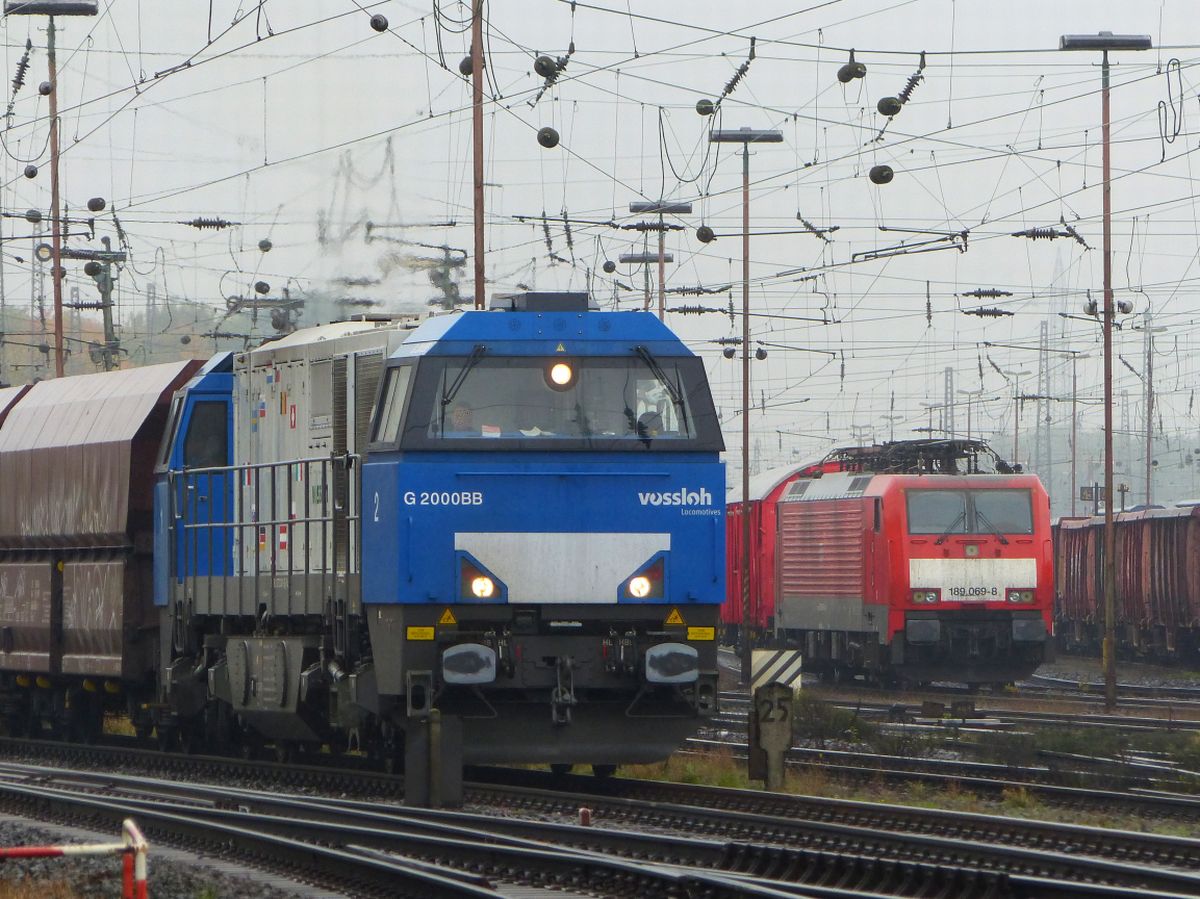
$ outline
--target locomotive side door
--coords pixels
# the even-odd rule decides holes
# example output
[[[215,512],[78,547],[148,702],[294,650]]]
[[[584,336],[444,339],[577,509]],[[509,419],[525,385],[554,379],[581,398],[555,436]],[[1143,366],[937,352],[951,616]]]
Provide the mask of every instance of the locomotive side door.
[[[173,502],[177,528],[175,542],[176,557],[174,569],[177,582],[182,583],[185,578],[221,577],[231,575],[232,533],[230,528],[213,526],[230,522],[233,509],[231,475],[224,468],[230,464],[232,404],[228,397],[201,397],[189,397],[170,465],[177,472]]]

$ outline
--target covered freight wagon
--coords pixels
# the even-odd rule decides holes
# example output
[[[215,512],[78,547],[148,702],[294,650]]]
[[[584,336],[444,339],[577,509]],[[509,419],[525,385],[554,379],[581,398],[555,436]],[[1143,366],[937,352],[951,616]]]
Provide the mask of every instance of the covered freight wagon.
[[[1114,521],[1116,544],[1116,633],[1119,650],[1127,656],[1164,659],[1189,658],[1194,662],[1200,653],[1200,507],[1147,509],[1117,514]],[[1056,577],[1055,618],[1059,642],[1065,648],[1096,653],[1102,641],[1104,626],[1103,560],[1104,556],[1104,518],[1098,517],[1062,519],[1055,526]]]
[[[17,727],[38,717],[80,725],[80,710],[101,707],[84,696],[119,696],[129,683],[152,685],[157,656],[158,619],[150,597],[154,462],[166,423],[170,398],[200,363],[179,362],[136,369],[58,379],[0,391],[0,677],[25,689],[8,694],[24,698],[6,712]],[[98,727],[98,715],[91,715],[91,727]]]

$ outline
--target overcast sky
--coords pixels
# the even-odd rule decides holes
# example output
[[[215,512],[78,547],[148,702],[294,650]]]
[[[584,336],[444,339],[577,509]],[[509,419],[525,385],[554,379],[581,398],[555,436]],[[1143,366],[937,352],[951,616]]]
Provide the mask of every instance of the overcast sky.
[[[1102,293],[1099,54],[1058,52],[1060,34],[1104,31],[1150,34],[1155,50],[1112,55],[1114,284],[1137,313],[1118,336],[1117,391],[1128,393],[1127,424],[1142,427],[1143,313],[1154,312],[1155,369],[1164,456],[1199,444],[1194,396],[1199,212],[1191,173],[1200,144],[1197,94],[1200,23],[1191,0],[1083,3],[853,0],[795,3],[491,0],[486,5],[489,80],[485,115],[489,289],[587,289],[608,306],[641,307],[642,271],[626,265],[605,276],[601,263],[640,247],[636,235],[601,223],[632,223],[628,202],[663,197],[695,203],[668,239],[667,287],[721,287],[741,279],[741,164],[728,144],[718,153],[707,140],[710,127],[779,128],[784,143],[755,148],[751,158],[753,331],[770,355],[753,366],[757,463],[768,467],[860,435],[910,437],[914,427],[941,427],[946,367],[954,368],[955,429],[964,434],[972,390],[972,430],[1011,438],[1016,377],[996,371],[1022,371],[1020,391],[1070,397],[1068,356],[1052,352],[1040,383],[1039,336],[1045,324],[1051,350],[1078,350],[1082,428],[1100,427],[1099,328],[1091,321],[1061,318]],[[377,298],[395,310],[420,308],[437,293],[421,264],[442,246],[471,248],[470,85],[457,71],[468,46],[469,7],[458,1],[253,0],[100,0],[101,17],[58,19],[64,198],[75,211],[96,195],[109,201],[99,231],[116,237],[112,211],[122,221],[134,262],[121,273],[120,315],[130,329],[149,288],[196,304],[197,329],[212,328],[229,298],[265,279],[273,290]],[[45,18],[12,16],[2,20],[8,80],[30,37],[35,50],[6,129],[5,213],[50,207],[46,102],[36,87],[46,77]],[[740,324],[713,314],[668,319],[706,359],[730,441],[731,476],[736,474],[740,366],[709,341],[740,332]],[[9,306],[30,306],[28,241],[5,244],[5,292]],[[713,119],[695,113],[697,99],[717,99],[749,53],[753,36],[756,57]],[[563,57],[575,47],[557,83],[547,89],[531,68],[538,52]],[[897,95],[920,66],[922,79],[892,122],[875,111],[879,98]],[[1011,232],[1061,223],[1080,235],[1031,241]],[[926,252],[863,259],[861,254],[937,237]],[[740,286],[730,293],[669,301],[741,308]],[[844,86],[836,78],[852,47],[868,74]],[[217,233],[177,224],[199,215],[242,223]],[[1036,406],[1022,410],[1022,460],[1031,458]],[[1057,429],[1070,421],[1066,402],[1042,404]],[[534,136],[545,125],[559,130],[560,146],[542,150]],[[867,178],[872,165],[890,165],[895,179],[879,187]],[[1012,293],[992,300],[961,296],[980,287]],[[1013,313],[988,319],[965,313],[981,306]],[[28,234],[24,221],[8,219],[4,235]],[[706,246],[694,234],[703,223],[719,236]],[[390,31],[373,31],[371,13],[387,15]],[[806,231],[797,216],[829,232],[827,241]],[[32,181],[21,174],[30,160],[44,168]],[[468,263],[460,287],[465,298],[473,292]],[[339,279],[380,282],[349,289]]]

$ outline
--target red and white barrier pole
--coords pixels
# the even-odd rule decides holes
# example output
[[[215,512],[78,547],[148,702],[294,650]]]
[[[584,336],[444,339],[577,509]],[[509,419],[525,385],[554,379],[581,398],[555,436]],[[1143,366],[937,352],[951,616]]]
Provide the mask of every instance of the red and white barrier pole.
[[[77,844],[25,847],[0,847],[0,859],[40,858],[112,854],[122,856],[123,882],[122,899],[149,899],[147,879],[148,875],[148,843],[132,819],[125,819],[122,828],[123,841],[119,843]]]

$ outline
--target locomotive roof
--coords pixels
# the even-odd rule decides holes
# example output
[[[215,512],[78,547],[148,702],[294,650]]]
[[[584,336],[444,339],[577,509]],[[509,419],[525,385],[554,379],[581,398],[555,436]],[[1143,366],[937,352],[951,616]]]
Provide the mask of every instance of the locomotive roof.
[[[796,481],[805,485],[802,491],[794,485],[780,497],[780,502],[789,502],[834,499],[857,496],[881,496],[893,489],[913,488],[932,489],[969,489],[1010,487],[1019,488],[1040,485],[1039,479],[1031,474],[1002,475],[998,474],[968,474],[954,475],[905,473],[901,474],[861,472],[831,472],[817,478],[803,478]]]
[[[544,356],[557,354],[595,356],[624,356],[640,345],[656,355],[677,357],[695,355],[669,329],[652,314],[645,312],[562,312],[467,311],[457,314],[434,316],[422,322],[395,352],[392,357],[409,357],[423,355],[466,355],[483,343],[491,354]]]
[[[779,486],[813,464],[818,459],[771,468],[751,475],[749,483],[749,500],[754,501],[763,501]],[[726,503],[741,502],[741,479],[731,477],[727,484]]]

